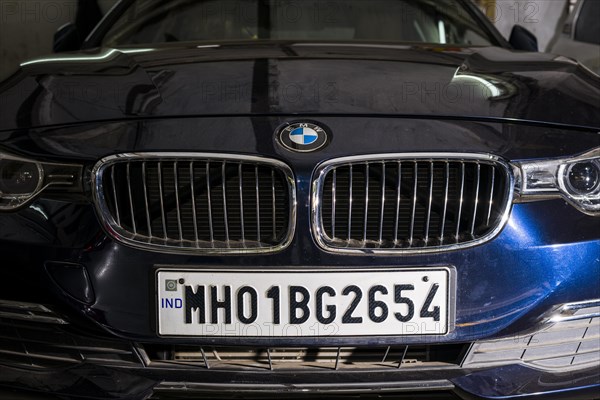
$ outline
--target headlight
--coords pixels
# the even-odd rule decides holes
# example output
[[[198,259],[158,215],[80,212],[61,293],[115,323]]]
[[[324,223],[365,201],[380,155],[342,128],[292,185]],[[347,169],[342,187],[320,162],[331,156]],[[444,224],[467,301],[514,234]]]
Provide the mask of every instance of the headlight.
[[[71,187],[76,186],[81,179],[82,166],[50,163],[44,163],[3,153],[0,153],[0,211],[15,210],[25,205],[43,191],[52,186],[60,186]]]
[[[516,163],[520,177],[517,191],[523,199],[532,198],[561,196],[581,211],[591,215],[600,215],[600,147],[579,156],[569,158]]]
[[[566,191],[574,195],[587,196],[594,193],[598,193],[600,171],[600,161],[596,160],[588,161],[571,164],[565,167],[563,165],[563,173],[564,177],[559,182],[564,182]]]

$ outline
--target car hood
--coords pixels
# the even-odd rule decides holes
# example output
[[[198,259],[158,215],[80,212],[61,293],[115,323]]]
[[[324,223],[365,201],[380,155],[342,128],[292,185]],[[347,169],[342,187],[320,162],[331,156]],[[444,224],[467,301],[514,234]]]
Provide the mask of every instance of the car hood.
[[[508,120],[592,128],[600,128],[600,78],[570,59],[547,54],[515,52],[500,48],[468,48],[374,45],[355,45],[296,43],[265,43],[200,46],[165,46],[160,48],[100,49],[85,53],[69,54],[23,63],[21,70],[0,85],[0,130],[131,119],[201,116],[276,115],[339,115]]]

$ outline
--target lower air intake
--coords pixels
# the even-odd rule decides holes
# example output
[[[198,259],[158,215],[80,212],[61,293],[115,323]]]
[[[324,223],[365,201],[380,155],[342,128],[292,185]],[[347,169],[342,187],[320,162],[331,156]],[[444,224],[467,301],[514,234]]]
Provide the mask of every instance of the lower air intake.
[[[41,369],[65,368],[88,362],[93,364],[104,365],[140,366],[141,362],[134,347],[128,342],[111,340],[103,337],[90,336],[74,332],[69,323],[63,318],[44,305],[0,300],[0,364],[16,368]]]
[[[465,350],[465,344],[452,344],[448,345],[438,345],[379,347],[338,347],[288,348],[223,347],[175,346],[146,345],[145,350],[151,360],[151,365],[158,366],[163,364],[215,369],[269,369],[273,370],[306,369],[376,369],[422,367],[429,368],[456,367],[460,362]]]
[[[484,367],[523,363],[544,370],[574,370],[600,367],[600,300],[585,303],[573,303],[564,306],[550,318],[546,321],[546,325],[540,330],[534,333],[526,335],[518,335],[496,340],[475,342],[466,357],[463,366],[468,368]]]

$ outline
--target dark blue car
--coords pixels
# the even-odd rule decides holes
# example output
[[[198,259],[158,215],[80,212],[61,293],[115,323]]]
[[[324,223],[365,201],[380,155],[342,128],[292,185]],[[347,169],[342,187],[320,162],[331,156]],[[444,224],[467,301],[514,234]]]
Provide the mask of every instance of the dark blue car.
[[[518,26],[507,43],[470,1],[454,0],[225,0],[122,0],[83,42],[74,24],[59,31],[56,42],[77,44],[78,50],[29,61],[0,87],[0,387],[58,395],[62,398],[113,399],[230,398],[591,399],[599,395],[600,370],[600,77],[569,58],[537,53],[535,37]]]

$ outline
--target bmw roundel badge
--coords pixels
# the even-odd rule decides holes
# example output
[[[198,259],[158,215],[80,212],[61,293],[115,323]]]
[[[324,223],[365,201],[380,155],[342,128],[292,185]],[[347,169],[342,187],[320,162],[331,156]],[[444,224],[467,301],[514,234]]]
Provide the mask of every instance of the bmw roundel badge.
[[[329,135],[323,128],[315,124],[307,122],[303,122],[299,123],[292,123],[287,125],[280,129],[278,137],[281,144],[289,150],[300,152],[310,152],[315,151],[325,146],[329,141]]]

